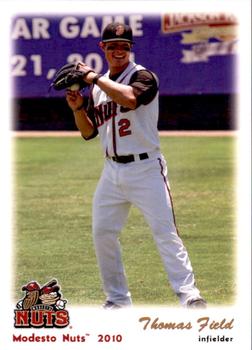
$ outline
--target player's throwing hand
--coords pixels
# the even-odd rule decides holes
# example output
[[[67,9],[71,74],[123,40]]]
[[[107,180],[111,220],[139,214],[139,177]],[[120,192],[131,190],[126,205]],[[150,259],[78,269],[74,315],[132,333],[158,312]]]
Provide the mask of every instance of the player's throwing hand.
[[[66,99],[69,106],[72,110],[74,112],[82,108],[83,107],[84,99],[80,92],[78,91],[71,91],[69,88],[66,92]]]

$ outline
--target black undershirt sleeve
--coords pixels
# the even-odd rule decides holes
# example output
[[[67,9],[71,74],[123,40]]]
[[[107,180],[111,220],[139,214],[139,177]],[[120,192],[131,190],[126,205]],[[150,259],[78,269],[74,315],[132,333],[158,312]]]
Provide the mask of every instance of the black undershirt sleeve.
[[[132,76],[130,80],[129,85],[133,87],[134,93],[137,99],[137,107],[142,104],[145,105],[149,104],[155,97],[158,91],[158,86],[159,84],[158,79],[155,74],[148,70],[140,70],[135,72]]]

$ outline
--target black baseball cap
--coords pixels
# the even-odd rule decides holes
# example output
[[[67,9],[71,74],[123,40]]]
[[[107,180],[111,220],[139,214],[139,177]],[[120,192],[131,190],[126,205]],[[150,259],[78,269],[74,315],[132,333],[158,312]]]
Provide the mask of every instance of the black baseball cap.
[[[105,27],[105,28],[102,34],[102,42],[107,43],[105,42],[122,41],[133,43],[133,37],[132,30],[130,26],[123,23],[115,22],[116,23],[111,23]]]

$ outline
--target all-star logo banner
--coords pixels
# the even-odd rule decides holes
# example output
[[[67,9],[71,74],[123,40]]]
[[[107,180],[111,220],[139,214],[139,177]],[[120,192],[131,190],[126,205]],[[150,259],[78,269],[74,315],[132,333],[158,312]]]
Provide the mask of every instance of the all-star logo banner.
[[[237,50],[237,36],[236,31],[237,25],[237,21],[234,15],[219,13],[221,14],[194,13],[196,14],[176,14],[164,15],[162,18],[162,27],[163,33],[171,34],[172,33],[181,33],[181,40],[183,56],[181,58],[181,62],[184,63],[209,62],[211,56],[226,56],[236,54]]]
[[[41,286],[39,285],[37,281],[31,281],[21,288],[25,294],[23,298],[19,300],[14,311],[15,314],[14,319],[15,320],[14,325],[17,328],[32,328],[30,327],[39,328],[43,327],[50,328],[54,327],[63,328],[69,324],[69,315],[65,307],[67,300],[63,299],[60,291],[60,287],[56,279],[54,279]]]
[[[237,28],[238,24],[234,14],[224,13],[195,13],[168,13],[153,16],[149,16],[137,13],[126,15],[107,15],[99,16],[90,14],[86,15],[74,14],[62,16],[47,16],[42,14],[34,16],[17,15],[12,19],[11,38],[12,44],[11,73],[13,80],[13,96],[18,97],[47,97],[49,84],[52,80],[57,69],[68,62],[82,61],[94,68],[97,73],[103,73],[108,69],[103,54],[98,45],[104,27],[113,20],[126,23],[132,27],[135,43],[133,47],[132,59],[156,73],[160,80],[160,95],[228,93],[236,92],[236,85],[234,81],[234,68],[237,51]]]

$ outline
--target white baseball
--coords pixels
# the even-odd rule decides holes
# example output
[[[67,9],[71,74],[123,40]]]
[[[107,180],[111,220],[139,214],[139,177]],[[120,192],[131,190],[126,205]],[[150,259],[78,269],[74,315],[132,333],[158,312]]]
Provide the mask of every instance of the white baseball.
[[[66,302],[65,301],[60,299],[60,301],[59,299],[56,303],[56,305],[58,308],[59,309],[63,310],[65,308],[65,304]]]
[[[76,84],[71,85],[69,89],[72,91],[76,91],[80,90],[80,85],[78,83],[74,83]]]

